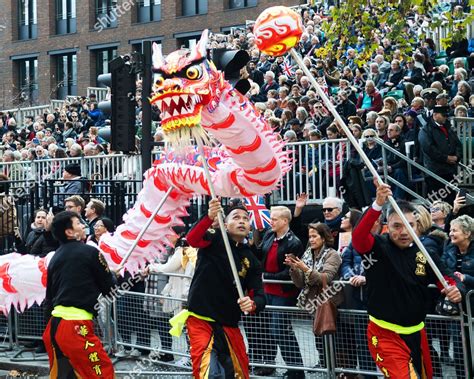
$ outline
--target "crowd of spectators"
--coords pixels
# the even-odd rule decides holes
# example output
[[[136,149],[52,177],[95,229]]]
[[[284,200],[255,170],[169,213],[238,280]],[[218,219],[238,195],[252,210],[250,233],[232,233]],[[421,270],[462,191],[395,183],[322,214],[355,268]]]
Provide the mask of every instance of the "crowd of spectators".
[[[322,21],[329,17],[321,8],[301,8],[305,29],[297,50],[303,55],[305,64],[323,87],[357,139],[364,138],[363,149],[381,173],[385,170],[402,183],[407,183],[406,166],[395,154],[389,154],[382,164],[382,151],[375,139],[381,139],[394,149],[404,153],[404,142],[413,141],[415,146],[414,158],[447,180],[452,178],[459,162],[460,138],[447,122],[449,117],[474,117],[474,98],[472,94],[474,53],[468,50],[468,40],[450,46],[443,59],[430,38],[418,39],[420,23],[407,22],[406,35],[414,38],[413,50],[408,55],[399,50],[386,35],[386,27],[373,32],[379,44],[370,60],[360,65],[356,63],[366,41],[360,36],[356,46],[341,46],[343,55],[318,59],[317,49],[325,44],[325,35],[321,28]],[[307,200],[306,193],[297,198],[294,213],[285,207],[276,207],[271,210],[272,228],[262,233],[262,244],[257,244],[257,253],[262,262],[264,279],[292,280],[296,286],[268,283],[264,288],[268,304],[280,306],[299,304],[301,308],[314,289],[322,284],[321,273],[326,273],[328,284],[340,278],[349,281],[350,288],[343,303],[342,296],[334,300],[334,305],[366,310],[365,270],[362,259],[350,242],[352,232],[361,216],[361,210],[351,208],[339,198],[329,196],[324,200],[321,215],[306,210],[306,218],[314,220],[307,229],[302,220],[302,212]],[[246,49],[252,58],[241,75],[250,79],[251,88],[247,96],[282,138],[289,142],[331,140],[345,137],[344,132],[317,94],[310,81],[288,56],[272,58],[258,52],[252,31],[248,29],[214,40],[210,46]],[[107,154],[109,150],[97,131],[107,124],[97,107],[96,99],[82,97],[53,112],[36,117],[26,117],[23,125],[17,125],[13,115],[0,114],[0,132],[4,162]],[[458,278],[468,290],[474,288],[472,265],[474,258],[473,244],[474,226],[472,206],[467,206],[465,196],[453,194],[452,198],[434,202],[429,209],[419,207],[417,232],[431,254],[436,255],[450,273]],[[260,337],[252,340],[251,329],[248,333],[251,360],[262,365],[259,375],[272,375],[275,370],[264,365],[274,364],[278,347],[286,363],[294,367],[303,364],[300,349],[289,316],[277,312],[260,317],[258,322],[263,326]],[[91,198],[87,205],[80,196],[81,189],[70,190],[76,184],[70,181],[64,195],[77,194],[64,199],[64,209],[75,211],[84,217],[89,229],[88,243],[95,245],[103,232],[113,232],[113,222],[103,217],[105,205],[99,200]],[[55,248],[49,232],[50,216],[46,210],[38,209],[35,213],[30,232],[25,239],[25,252],[39,251],[40,257]],[[346,360],[347,367],[358,367],[368,370],[374,370],[363,334],[347,326],[348,341],[337,341],[354,354]],[[442,335],[434,364],[435,372],[440,375],[444,365],[455,365],[458,377],[463,377],[459,349],[449,352],[450,335]],[[441,164],[432,148],[437,136],[430,130],[438,126],[448,147],[445,153],[447,160]],[[78,166],[68,166],[64,179],[78,177]],[[383,218],[373,226],[373,234],[382,234]],[[319,363],[324,366],[322,341],[318,339]],[[406,192],[394,186],[394,196],[399,199],[406,197]],[[193,268],[176,265],[180,273]],[[154,264],[151,271],[162,272],[162,267]],[[312,268],[311,278],[305,276],[307,266]],[[315,168],[307,166],[305,174],[310,175]],[[1,201],[9,195],[0,189]],[[160,140],[163,136],[158,128],[155,137]],[[288,332],[283,340],[280,333],[283,329]],[[153,117],[159,123],[159,115],[155,110]],[[123,330],[126,340],[132,333]],[[292,372],[294,378],[305,376]],[[440,190],[430,183],[431,190]],[[2,175],[0,182],[9,178]],[[167,353],[166,360],[174,359]],[[150,333],[145,338],[150,343]]]

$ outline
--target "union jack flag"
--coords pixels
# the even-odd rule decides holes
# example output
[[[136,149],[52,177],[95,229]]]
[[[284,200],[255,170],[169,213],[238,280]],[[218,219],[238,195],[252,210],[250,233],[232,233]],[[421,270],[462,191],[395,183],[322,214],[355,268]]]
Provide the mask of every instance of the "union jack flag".
[[[286,56],[284,59],[283,63],[279,66],[281,67],[284,74],[289,78],[293,78],[295,75],[295,65],[291,65],[290,62],[289,56]]]
[[[255,196],[244,198],[243,201],[250,215],[250,221],[253,227],[259,230],[269,227],[271,225],[270,212],[266,207],[264,197],[256,195]]]

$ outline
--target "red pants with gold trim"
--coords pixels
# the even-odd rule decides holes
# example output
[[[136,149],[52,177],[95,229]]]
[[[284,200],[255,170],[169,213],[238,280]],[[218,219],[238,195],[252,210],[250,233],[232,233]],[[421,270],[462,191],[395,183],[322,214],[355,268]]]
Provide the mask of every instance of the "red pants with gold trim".
[[[245,344],[239,328],[225,327],[190,316],[187,321],[187,328],[190,341],[190,348],[194,378],[205,379],[213,376],[217,372],[227,378],[229,377],[241,379],[249,379],[249,361],[246,353]]]
[[[43,339],[48,354],[50,366],[50,378],[55,379],[74,379],[105,378],[110,379],[115,378],[113,365],[110,359],[106,353],[99,338],[94,333],[94,329],[93,322],[88,320],[66,320],[52,316],[43,334]]]
[[[431,379],[433,375],[430,353],[426,332],[424,329],[419,332],[408,335],[402,335],[380,327],[374,323],[369,321],[367,333],[369,349],[373,359],[386,378],[407,379]]]

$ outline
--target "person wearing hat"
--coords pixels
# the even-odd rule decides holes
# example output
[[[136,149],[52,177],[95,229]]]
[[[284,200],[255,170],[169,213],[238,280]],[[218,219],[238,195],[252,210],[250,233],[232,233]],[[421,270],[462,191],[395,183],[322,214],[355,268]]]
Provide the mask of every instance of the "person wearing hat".
[[[443,92],[436,96],[436,105],[439,106],[448,106],[449,104],[449,95],[445,92]]]
[[[83,188],[83,184],[81,180],[82,175],[81,172],[81,168],[79,164],[75,163],[70,163],[65,166],[63,173],[63,178],[65,182],[60,189],[60,193],[64,195],[68,195],[83,194],[84,192]]]
[[[247,238],[250,232],[250,217],[245,207],[239,206],[230,209],[225,219],[225,226],[242,288],[245,293],[252,293],[252,297],[246,296],[240,298],[235,286],[221,232],[207,233],[221,209],[220,200],[211,199],[208,212],[187,234],[186,239],[191,247],[199,248],[197,262],[188,297],[188,309],[181,312],[170,320],[172,327],[170,333],[174,336],[180,336],[184,324],[186,324],[189,337],[193,374],[197,378],[203,377],[201,373],[208,373],[209,377],[234,377],[249,379],[249,362],[244,341],[238,325],[243,313],[249,315],[263,310],[266,303],[262,280],[262,267],[247,242]]]
[[[456,133],[452,128],[448,120],[448,116],[450,109],[448,106],[442,106],[436,105],[433,110],[433,114],[426,125],[420,131],[418,137],[425,167],[437,175],[449,182],[454,179],[457,172],[458,165],[462,155],[462,145]],[[442,199],[451,204],[455,197],[455,193],[440,182],[430,176],[426,176],[425,181],[427,186],[428,198],[432,201],[438,199]]]
[[[436,98],[438,94],[439,96],[439,90],[435,88],[427,88],[421,91],[421,96],[424,100],[425,102],[425,106],[428,110],[427,111],[427,116],[430,117],[432,116],[432,111],[434,107],[436,104]]]

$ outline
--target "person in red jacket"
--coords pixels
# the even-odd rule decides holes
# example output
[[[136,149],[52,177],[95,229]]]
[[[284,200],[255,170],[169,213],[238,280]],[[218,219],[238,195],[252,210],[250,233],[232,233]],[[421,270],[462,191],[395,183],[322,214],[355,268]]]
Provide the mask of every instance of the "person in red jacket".
[[[219,377],[249,379],[249,363],[244,341],[238,326],[242,313],[253,313],[262,311],[265,306],[265,296],[263,290],[261,266],[247,242],[247,237],[250,231],[250,221],[248,211],[242,206],[233,207],[225,218],[225,225],[242,288],[249,295],[239,298],[222,237],[220,232],[207,233],[221,208],[219,200],[214,199],[209,202],[208,214],[191,229],[186,238],[190,246],[199,248],[196,266],[188,297],[188,309],[174,317],[186,322],[190,343],[190,348],[194,378]]]
[[[367,113],[371,111],[379,112],[382,110],[383,104],[382,96],[376,88],[374,82],[368,79],[365,85],[365,90],[359,95],[356,106],[356,111],[358,116],[363,116]]]
[[[361,254],[368,254],[372,265],[365,271],[368,290],[368,307],[369,322],[367,333],[369,349],[376,364],[387,378],[407,379],[414,378],[432,378],[432,369],[428,343],[424,325],[426,314],[426,302],[430,296],[427,285],[438,282],[424,255],[420,252],[398,214],[392,208],[388,210],[388,235],[371,235],[370,230],[381,214],[382,207],[392,193],[389,185],[376,183],[377,188],[376,199],[353,232],[352,243],[355,250]],[[398,205],[412,227],[416,229],[416,217],[415,208],[409,203],[400,201]],[[457,303],[461,301],[461,293],[451,278],[446,278],[450,287],[441,291],[451,301]]]

